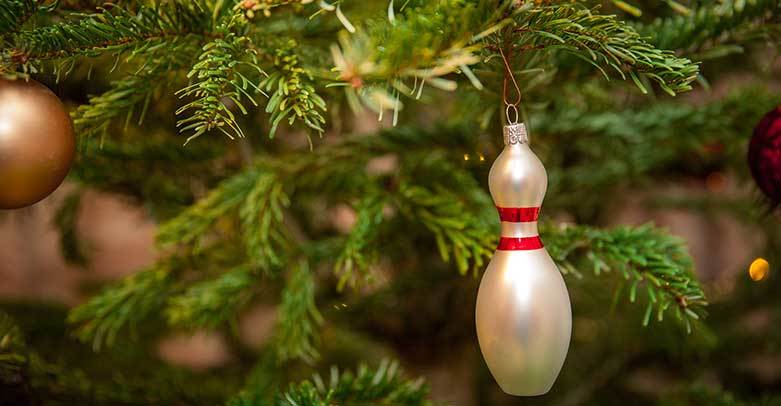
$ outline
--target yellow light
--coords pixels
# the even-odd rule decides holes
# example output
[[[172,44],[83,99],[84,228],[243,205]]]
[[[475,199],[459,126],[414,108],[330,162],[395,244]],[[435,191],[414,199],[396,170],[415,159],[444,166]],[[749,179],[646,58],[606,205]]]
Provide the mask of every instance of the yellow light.
[[[485,157],[481,154],[479,154],[479,160],[481,161],[485,161]]]
[[[469,154],[464,154],[463,157],[465,161],[468,161],[470,158]]]
[[[749,275],[753,281],[760,281],[766,278],[769,272],[770,268],[768,261],[762,258],[756,258],[751,264],[749,268]]]

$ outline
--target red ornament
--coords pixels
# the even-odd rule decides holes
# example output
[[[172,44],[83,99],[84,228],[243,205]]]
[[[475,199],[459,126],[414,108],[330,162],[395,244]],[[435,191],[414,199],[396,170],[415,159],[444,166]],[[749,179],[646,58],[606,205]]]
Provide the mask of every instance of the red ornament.
[[[769,198],[773,206],[781,205],[781,105],[764,116],[754,130],[749,146],[748,163],[755,181],[764,194]]]

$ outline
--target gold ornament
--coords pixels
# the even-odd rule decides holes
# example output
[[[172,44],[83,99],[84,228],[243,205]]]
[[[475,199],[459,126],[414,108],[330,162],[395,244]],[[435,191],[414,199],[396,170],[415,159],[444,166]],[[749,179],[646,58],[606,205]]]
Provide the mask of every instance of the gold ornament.
[[[751,264],[749,268],[749,275],[753,281],[760,281],[766,278],[769,273],[770,268],[769,266],[769,262],[763,258],[756,258]]]
[[[69,171],[75,155],[75,137],[71,120],[63,104],[53,92],[43,85],[33,80],[9,80],[0,78],[0,209],[14,209],[32,205],[52,193],[61,183]]]

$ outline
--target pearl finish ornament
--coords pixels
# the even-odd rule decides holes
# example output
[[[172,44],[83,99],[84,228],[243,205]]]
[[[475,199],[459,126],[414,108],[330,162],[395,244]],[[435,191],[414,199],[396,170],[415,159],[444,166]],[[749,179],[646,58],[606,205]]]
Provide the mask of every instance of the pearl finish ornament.
[[[547,188],[547,176],[544,166],[528,146],[528,138],[523,124],[512,124],[504,127],[505,147],[492,166],[489,175],[489,189],[500,214],[501,224],[501,237],[499,246],[488,266],[479,287],[476,308],[476,323],[479,345],[491,373],[503,391],[515,396],[533,396],[545,394],[550,390],[562,367],[568,350],[572,321],[569,295],[561,274],[539,239],[536,220]]]
[[[73,161],[75,152],[75,140],[73,127],[67,111],[57,96],[43,85],[32,80],[8,80],[0,78],[0,209],[14,209],[32,205],[52,193],[61,183],[67,174]]]

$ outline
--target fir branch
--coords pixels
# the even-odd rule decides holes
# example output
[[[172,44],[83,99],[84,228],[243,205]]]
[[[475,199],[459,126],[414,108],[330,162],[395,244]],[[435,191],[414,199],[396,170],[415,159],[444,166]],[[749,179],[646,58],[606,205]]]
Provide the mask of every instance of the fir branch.
[[[90,162],[82,162],[83,166],[97,159],[102,158],[114,164],[124,163],[157,164],[156,166],[167,166],[164,164],[173,164],[179,166],[198,164],[212,164],[214,160],[226,153],[225,143],[219,142],[205,143],[181,149],[181,143],[171,137],[169,132],[156,132],[152,133],[139,129],[133,129],[127,134],[131,141],[123,140],[91,138],[82,140],[80,145],[89,156]],[[171,175],[171,167],[165,167],[166,173]]]
[[[559,103],[535,116],[532,128],[539,136],[568,146],[549,158],[554,162],[568,156],[566,165],[551,165],[549,171],[551,188],[549,202],[559,207],[586,214],[590,208],[596,210],[603,205],[604,195],[622,186],[641,186],[653,176],[662,176],[674,172],[678,175],[682,174],[681,161],[685,161],[692,172],[713,161],[728,158],[730,164],[741,167],[745,164],[744,140],[760,117],[778,100],[776,95],[764,89],[749,86],[735,91],[718,100],[700,105],[682,105],[678,103],[662,102],[647,106],[621,105],[620,101],[597,103],[592,100],[579,100],[578,96],[565,95]],[[593,192],[586,197],[580,192],[584,186]],[[713,146],[723,147],[723,152],[713,152]]]
[[[4,312],[0,311],[0,354],[6,354],[20,349],[24,344],[24,340],[21,331],[12,318]]]
[[[306,380],[300,383],[291,385],[285,392],[277,395],[273,404],[279,406],[310,405],[324,406],[336,404],[346,406],[354,406],[371,404],[388,405],[431,405],[427,399],[428,389],[421,379],[413,381],[405,380],[401,375],[397,362],[390,362],[384,359],[375,371],[364,365],[360,366],[355,374],[348,371],[342,373],[335,367],[331,367],[331,374],[327,385],[319,375],[315,375],[311,380]],[[239,403],[234,406],[245,405]]]
[[[416,97],[423,88],[424,83],[447,90],[454,90],[457,83],[443,77],[454,72],[464,72],[476,86],[481,86],[468,67],[480,61],[479,52],[482,47],[478,40],[498,30],[509,21],[504,16],[511,2],[503,2],[498,8],[495,2],[483,0],[472,2],[461,0],[438,0],[405,6],[403,12],[393,14],[393,22],[370,20],[366,22],[367,31],[358,30],[350,36],[342,35],[338,38],[340,45],[331,47],[335,68],[344,87],[351,107],[359,108],[361,102],[376,111],[391,109],[397,112],[401,107],[399,95]]]
[[[131,56],[164,47],[174,49],[181,43],[186,43],[191,40],[212,37],[218,34],[211,34],[212,17],[202,0],[184,2],[178,1],[166,2],[162,5],[153,7],[141,6],[135,14],[119,6],[93,14],[88,14],[78,21],[43,27],[30,31],[19,32],[14,41],[20,46],[6,50],[2,53],[3,65],[20,66],[26,71],[37,71],[36,65],[48,60],[63,60],[63,66],[69,66],[68,71],[72,68],[77,57],[92,57],[108,52],[118,55],[130,50]]]
[[[176,217],[161,225],[157,234],[157,241],[163,247],[180,244],[185,245],[198,245],[207,232],[217,220],[237,209],[246,202],[248,197],[257,184],[259,179],[263,176],[263,172],[256,170],[246,170],[223,181],[205,197],[192,206],[182,212]]]
[[[362,282],[370,284],[372,276],[368,271],[370,267],[377,259],[379,255],[378,244],[376,240],[383,217],[384,203],[379,196],[369,194],[356,206],[357,219],[350,233],[346,239],[334,265],[334,272],[339,277],[338,290],[342,290],[345,285],[355,288]]]
[[[270,17],[273,9],[284,6],[293,5],[295,9],[300,9],[302,6],[313,2],[315,0],[245,0],[241,1],[238,1],[233,10],[241,11],[246,19],[251,20],[255,18],[257,12],[262,13],[264,17]]]
[[[0,400],[8,401],[13,400],[17,402],[26,401],[33,403],[39,403],[33,399],[51,401],[56,398],[63,399],[90,399],[94,402],[98,399],[126,400],[128,393],[116,393],[121,391],[108,392],[92,384],[82,372],[76,369],[48,363],[28,347],[25,341],[21,330],[14,320],[4,312],[0,312],[0,386],[3,390]]]
[[[776,405],[781,404],[781,397],[776,393],[771,392],[767,393],[758,393],[759,391],[749,393],[737,394],[731,392],[720,385],[716,385],[699,380],[694,382],[688,383],[677,389],[664,394],[660,398],[659,403],[664,404],[677,405],[693,404],[717,406],[739,406]]]
[[[549,6],[531,8],[516,14],[516,20],[518,37],[513,41],[520,47],[543,48],[546,52],[561,50],[577,56],[596,67],[609,79],[605,68],[611,68],[626,80],[628,74],[642,90],[647,91],[637,77],[646,77],[657,83],[663,90],[672,95],[691,89],[690,83],[697,78],[698,66],[688,59],[678,57],[671,51],[660,50],[647,42],[627,23],[619,20],[614,16],[601,15],[576,4],[557,4]]]
[[[421,224],[433,233],[444,260],[454,256],[462,273],[471,268],[480,269],[493,252],[496,241],[496,222],[494,210],[488,196],[476,182],[471,174],[448,163],[452,161],[447,155],[439,156],[436,150],[424,150],[425,159],[412,152],[441,136],[450,142],[460,139],[459,130],[438,129],[431,132],[415,132],[415,138],[403,127],[384,132],[381,137],[357,138],[351,146],[380,155],[400,148],[408,153],[402,163],[399,189],[389,196],[392,202],[407,219],[416,224]],[[599,271],[611,269],[627,273],[638,281],[654,281],[664,285],[652,285],[658,298],[654,305],[655,309],[666,308],[672,305],[688,319],[704,314],[702,308],[705,304],[702,291],[691,272],[691,263],[681,242],[667,234],[651,228],[623,229],[608,231],[577,227],[572,229],[550,230],[544,239],[564,271],[573,269],[570,264],[585,260],[591,268],[595,262],[603,261]],[[707,106],[703,112],[677,108],[683,118],[668,113],[677,106],[661,107],[665,112],[642,118],[637,117],[638,123],[626,126],[606,124],[603,119],[594,120],[594,125],[609,126],[621,134],[626,130],[626,141],[636,143],[638,125],[661,125],[660,129],[651,133],[674,138],[681,136],[669,132],[671,127],[680,126],[682,122],[707,120],[696,115],[719,116],[730,110],[743,118],[741,110],[734,104],[748,96],[740,95],[714,109]],[[351,154],[347,152],[349,143],[320,150],[325,156],[333,158],[332,153],[344,155],[345,159],[336,159],[343,164]],[[544,121],[556,121],[547,126],[568,125],[579,121],[559,118]],[[713,124],[732,134],[729,125]],[[763,99],[755,96],[749,96],[761,106]],[[648,143],[657,145],[660,141],[652,137]],[[660,116],[672,118],[666,125]],[[751,107],[742,102],[744,109],[753,111]],[[640,249],[638,256],[631,253]],[[329,177],[326,169],[322,176]],[[615,248],[605,241],[612,241]],[[350,171],[344,167],[338,171]],[[557,254],[565,249],[566,254]],[[353,165],[364,165],[359,161]],[[748,121],[742,118],[735,121]]]
[[[272,398],[276,389],[284,378],[284,374],[280,374],[279,364],[274,351],[269,349],[265,349],[248,375],[243,389],[238,393],[226,402],[226,406],[256,406],[267,405]]]
[[[168,366],[136,351],[124,349],[115,353],[102,353],[98,359],[81,346],[62,339],[63,333],[60,326],[61,315],[58,308],[43,307],[40,312],[47,311],[47,317],[39,315],[33,320],[27,320],[26,328],[32,332],[27,343],[21,327],[4,313],[0,312],[0,399],[3,404],[54,404],[128,405],[151,404],[170,404],[202,402],[216,403],[232,391],[230,378],[223,375],[212,378]],[[33,336],[41,334],[47,337],[42,343]],[[57,348],[41,348],[47,345],[57,345]],[[134,366],[137,370],[129,370],[127,366]]]
[[[138,115],[138,125],[143,122],[155,91],[170,84],[166,81],[172,74],[192,61],[195,45],[181,45],[175,53],[166,48],[147,53],[147,59],[139,69],[123,78],[111,83],[111,88],[102,94],[95,96],[90,96],[88,103],[80,106],[71,114],[76,132],[84,137],[99,133],[106,133],[112,121],[122,114],[127,114],[126,123],[130,121],[135,111],[140,108]]]
[[[300,261],[294,264],[285,287],[282,293],[281,303],[278,310],[278,319],[275,339],[278,361],[284,361],[296,358],[300,358],[308,362],[313,362],[319,355],[316,347],[319,336],[319,325],[324,322],[315,302],[315,284],[314,275],[305,261]]]
[[[496,31],[504,19],[503,15],[509,3],[504,1],[498,8],[495,3],[482,0],[475,2],[459,0],[438,0],[415,6],[411,5],[407,6],[402,13],[395,15],[393,24],[375,24],[370,26],[369,35],[372,42],[366,45],[374,50],[368,64],[364,61],[361,65],[374,66],[370,72],[381,78],[391,78],[399,76],[414,76],[422,79],[438,77],[457,71],[461,66],[473,64],[480,59],[474,52],[479,47],[469,47],[476,35],[484,36],[486,31]]]
[[[781,17],[781,6],[778,0],[729,0],[716,3],[710,2],[702,5],[686,15],[679,15],[668,18],[654,20],[651,24],[638,26],[640,33],[650,38],[650,42],[663,49],[680,49],[685,50],[689,53],[700,49],[704,46],[713,42],[723,42],[723,38],[729,34],[741,31],[754,26],[761,27],[763,20]]]
[[[288,243],[283,222],[283,210],[291,203],[284,189],[285,185],[278,177],[271,173],[265,173],[259,176],[239,209],[239,216],[242,227],[242,236],[248,257],[254,266],[259,267],[269,272],[283,263],[283,255]]]
[[[359,207],[361,212],[366,209],[365,216],[361,215],[351,236],[333,254],[337,259],[334,270],[345,280],[350,281],[356,273],[365,274],[374,254],[360,247],[371,249],[371,241],[360,240],[377,235],[383,200],[400,210],[412,224],[425,224],[441,244],[443,258],[448,260],[454,255],[459,269],[464,272],[471,268],[477,270],[492,253],[495,242],[495,212],[487,216],[474,207],[494,209],[490,199],[470,173],[452,164],[451,149],[457,149],[475,141],[466,128],[440,127],[425,131],[402,127],[384,131],[374,137],[353,137],[342,143],[320,147],[316,153],[292,153],[273,160],[268,164],[285,172],[285,178],[293,181],[298,192],[332,193],[347,197],[356,194],[366,199]],[[365,170],[367,160],[374,156],[400,153],[404,156],[398,180],[366,175]],[[389,181],[394,184],[401,182],[400,190],[393,189],[392,193],[377,192],[386,189]],[[462,221],[464,211],[481,213]],[[378,187],[367,191],[367,183]],[[295,165],[284,165],[291,162]]]
[[[643,325],[647,325],[655,309],[657,321],[662,321],[666,310],[672,306],[677,317],[685,322],[688,330],[692,319],[698,319],[705,314],[704,308],[707,304],[704,293],[692,273],[692,263],[682,240],[647,225],[635,228],[623,227],[608,231],[582,226],[570,226],[558,229],[543,229],[541,233],[547,249],[564,274],[580,275],[578,269],[592,269],[595,277],[605,273],[612,273],[622,276],[628,286],[628,295],[631,302],[637,301],[638,290],[643,288],[648,299]]]
[[[177,299],[169,316],[173,321],[185,323],[184,318],[190,316],[191,326],[197,323],[220,322],[209,317],[231,316],[228,312],[221,314],[209,313],[216,310],[209,301],[230,289],[243,290],[250,281],[244,280],[247,284],[242,285],[240,271],[244,267],[234,265],[241,254],[230,245],[213,244],[194,253],[173,254],[107,288],[87,302],[73,309],[67,319],[74,327],[76,337],[85,342],[91,342],[94,349],[98,350],[105,346],[113,345],[120,332],[128,330],[132,333],[141,322],[147,322],[163,315],[172,297]],[[235,273],[218,280],[218,284],[206,287],[196,283],[191,290],[183,293],[184,283],[181,276],[186,271],[208,267],[220,269],[233,267]],[[183,311],[178,307],[183,303],[190,305],[204,305],[191,311]],[[240,299],[231,297],[237,307],[243,303]],[[203,297],[192,297],[192,294],[203,294]],[[213,288],[220,291],[216,293],[208,288]]]
[[[218,157],[225,153],[227,145],[221,140],[213,140],[182,148],[179,140],[168,132],[130,127],[124,137],[90,137],[80,139],[77,159],[69,175],[72,180],[88,185],[92,188],[117,194],[134,201],[143,201],[144,206],[155,220],[163,222],[180,214],[201,194],[198,185],[214,185],[226,176],[223,171],[215,167]],[[192,176],[198,172],[197,179]]]
[[[553,56],[558,51],[570,52],[596,67],[609,79],[606,68],[614,69],[622,79],[631,78],[645,92],[641,78],[649,78],[672,95],[691,89],[690,83],[698,76],[698,66],[687,59],[677,57],[673,52],[660,50],[648,43],[628,24],[612,16],[605,16],[576,4],[546,4],[503,2],[499,8],[481,2],[465,4],[457,0],[429,2],[423,7],[408,7],[404,13],[396,16],[393,24],[369,24],[372,28],[366,33],[359,32],[350,37],[340,36],[340,46],[332,50],[336,70],[347,92],[348,101],[354,108],[362,103],[378,111],[393,109],[395,114],[401,106],[399,95],[418,96],[424,83],[448,90],[455,89],[456,83],[442,77],[453,72],[461,72],[478,88],[482,87],[478,78],[468,67],[480,61],[477,55],[486,48],[490,51],[489,57],[496,53],[496,48],[484,41],[509,23],[502,10],[513,7],[511,36],[499,40],[513,42],[519,49],[534,50]],[[495,70],[505,70],[500,63]]]
[[[158,243],[163,247],[176,245],[197,247],[208,236],[208,232],[219,219],[225,218],[238,217],[247,257],[253,266],[269,272],[283,263],[284,253],[288,247],[283,211],[291,202],[285,192],[285,184],[274,174],[263,168],[255,167],[239,173],[221,182],[209,195],[160,226],[157,236]]]
[[[182,133],[193,132],[188,138],[186,143],[209,131],[217,129],[231,139],[244,136],[232,109],[236,108],[246,115],[248,111],[241,101],[246,99],[256,106],[255,95],[263,92],[256,83],[260,81],[252,76],[265,74],[258,64],[255,50],[248,37],[236,35],[228,31],[229,27],[223,27],[224,37],[215,39],[204,46],[198,62],[193,66],[187,76],[196,81],[175,93],[181,98],[195,98],[176,111],[177,116],[187,112],[190,116],[181,119],[176,123]],[[243,67],[249,68],[249,73],[240,72]]]
[[[199,282],[188,288],[182,293],[170,298],[166,310],[166,314],[169,325],[185,327],[189,329],[206,328],[214,328],[228,321],[235,320],[240,310],[252,299],[253,289],[258,281],[258,274],[251,266],[242,265],[228,271],[214,279],[209,279]]]
[[[398,206],[401,212],[412,221],[421,223],[434,235],[440,254],[444,261],[449,261],[452,255],[460,273],[464,274],[470,269],[479,270],[484,263],[493,253],[496,241],[495,230],[490,229],[475,221],[476,216],[463,216],[468,211],[461,198],[444,186],[430,188],[419,185],[404,183],[400,187],[396,197]]]
[[[87,248],[78,234],[77,224],[79,211],[81,206],[82,191],[76,190],[66,197],[57,211],[54,217],[54,224],[58,230],[60,235],[60,245],[63,258],[70,264],[79,265],[86,265],[88,261]]]
[[[143,102],[147,106],[153,91],[160,83],[158,71],[131,75],[118,81],[112,82],[111,89],[100,95],[90,97],[88,103],[78,107],[71,115],[76,132],[81,136],[89,136],[99,133],[106,133],[112,120],[123,113],[128,112],[128,119],[131,114],[130,111]]]
[[[105,345],[109,346],[113,344],[120,331],[125,328],[134,328],[136,324],[146,320],[163,308],[175,282],[174,273],[174,260],[168,259],[159,262],[152,266],[121,281],[114,286],[107,289],[87,302],[72,310],[67,320],[75,326],[75,334],[81,341],[91,342],[94,349],[98,350]]]
[[[19,30],[26,23],[29,18],[33,16],[43,2],[42,0],[5,0],[0,6],[0,38],[1,38]]]
[[[326,110],[326,103],[316,92],[311,73],[306,69],[302,67],[294,50],[298,46],[294,40],[289,40],[287,44],[275,50],[274,61],[274,71],[258,85],[271,95],[265,109],[270,114],[271,128],[268,137],[273,137],[280,122],[286,118],[290,126],[297,120],[302,120],[306,126],[322,134],[325,121],[323,114]]]

